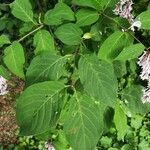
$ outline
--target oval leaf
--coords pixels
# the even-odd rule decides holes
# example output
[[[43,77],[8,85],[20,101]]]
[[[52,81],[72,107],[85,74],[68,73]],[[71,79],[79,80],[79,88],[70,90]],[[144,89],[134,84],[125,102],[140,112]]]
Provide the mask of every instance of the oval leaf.
[[[92,40],[97,41],[101,41],[102,37],[103,37],[100,25],[98,24],[100,23],[97,23],[92,26],[91,27],[90,33],[91,33]]]
[[[73,0],[72,3],[76,5],[82,6],[86,6],[99,10],[101,7],[101,0]]]
[[[11,6],[12,14],[17,18],[25,22],[33,22],[31,23],[36,24],[33,20],[33,15],[32,8],[31,4],[29,0],[15,0],[12,4]]]
[[[17,18],[25,22],[34,22],[32,23],[36,24],[33,20],[33,15],[32,8],[31,4],[29,0],[15,0],[12,4],[11,6],[12,12],[13,15]]]
[[[61,76],[65,74],[65,70],[64,66],[67,61],[69,57],[67,55],[63,57],[57,55],[53,55],[49,53],[44,53],[35,57],[32,61],[28,69],[27,70],[26,78],[27,82],[27,85],[30,85],[34,83],[49,80],[58,80]]]
[[[138,85],[131,85],[133,86],[124,89],[121,94],[122,94],[122,99],[127,101],[127,106],[130,112],[134,114],[140,114],[138,113],[142,114],[147,113],[150,111],[150,104],[148,103],[143,104],[141,99],[142,97],[142,87]]]
[[[75,23],[79,26],[83,26],[90,25],[94,23],[98,20],[99,16],[98,12],[93,10],[87,9],[80,9],[76,14],[77,22]]]
[[[84,55],[86,56],[82,56],[79,62],[79,73],[81,81],[86,91],[93,97],[99,100],[104,104],[106,105],[113,106],[114,104],[114,100],[116,99],[117,93],[117,82],[116,78],[114,74],[113,66],[109,63],[104,61],[99,61],[97,57],[93,55]]]
[[[0,38],[0,47],[1,47],[6,44],[10,44],[11,43],[9,39],[6,35],[1,35]]]
[[[4,68],[1,64],[0,66],[0,76],[4,77],[5,79],[10,80],[11,78],[10,74],[6,68]]]
[[[113,64],[115,75],[118,77],[116,78],[121,78],[122,77],[126,74],[127,74],[126,62],[124,61],[115,60],[114,62],[113,60]]]
[[[13,42],[12,45],[11,45],[4,50],[4,59],[3,57],[4,62],[10,71],[19,77],[23,79],[24,79],[24,75],[23,66],[25,62],[24,51],[21,44],[17,42]]]
[[[49,10],[50,11],[46,12],[45,16],[44,21],[47,25],[59,25],[63,23],[63,21],[67,20],[69,21],[73,21],[75,20],[74,15],[74,13],[69,6],[64,3],[60,2],[56,4],[54,8],[55,9]]]
[[[144,50],[144,48],[145,48],[143,44],[135,44],[124,48],[121,52],[115,59],[116,60],[120,60],[124,61],[129,60],[136,58],[140,57],[138,56],[141,55]]]
[[[64,126],[65,133],[67,138],[70,143],[70,144],[74,150],[94,150],[94,148],[95,148],[99,138],[101,137],[103,130],[104,123],[103,122],[103,109],[100,109],[100,107],[93,99],[88,96],[84,94],[84,95],[79,93],[75,93],[74,97],[71,100],[69,115],[68,115],[66,120]]]
[[[53,38],[48,31],[44,30],[41,30],[37,32],[34,36],[34,43],[33,43],[36,48],[35,50],[35,54],[36,54],[43,51],[50,51],[52,53],[56,53],[55,50],[54,40]]]
[[[119,55],[119,54],[124,47],[130,45],[133,41],[129,34],[124,32],[117,31],[115,32],[106,39],[100,48],[98,55],[99,58],[101,59],[108,60],[112,60]]]
[[[141,23],[141,27],[139,28],[144,29],[145,29],[149,30],[150,28],[150,16],[149,18],[150,14],[150,9],[147,10],[143,12],[139,15],[137,16],[136,20],[139,20]]]
[[[104,10],[105,9],[109,7],[111,7],[111,10],[113,6],[113,9],[116,5],[118,1],[119,0],[101,0],[101,4]]]
[[[21,133],[24,135],[31,135],[40,134],[45,132],[55,125],[60,113],[62,101],[62,97],[60,94],[60,92],[64,89],[64,85],[62,83],[55,81],[46,81],[48,82],[44,82],[36,84],[35,84],[29,87],[22,93],[17,102],[17,116],[18,124],[20,125],[21,129]]]
[[[67,23],[69,24],[65,24],[57,28],[57,31],[56,29],[55,34],[59,40],[61,40],[64,44],[71,45],[79,45],[81,42],[81,36],[83,33],[83,32],[77,25],[72,23]]]
[[[127,132],[127,117],[123,109],[119,103],[119,101],[117,101],[115,106],[115,110],[114,121],[117,131],[117,137],[119,141],[122,140],[124,140],[124,137]]]

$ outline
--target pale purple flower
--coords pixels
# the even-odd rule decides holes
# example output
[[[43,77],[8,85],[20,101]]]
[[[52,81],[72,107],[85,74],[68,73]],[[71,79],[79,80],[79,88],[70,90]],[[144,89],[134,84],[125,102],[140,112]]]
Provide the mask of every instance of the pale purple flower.
[[[116,8],[113,10],[115,14],[120,16],[121,17],[127,19],[129,22],[130,23],[132,24],[134,21],[134,19],[132,18],[134,18],[131,12],[133,8],[132,9],[132,4],[133,4],[132,0],[121,0],[116,4]]]
[[[150,51],[148,50],[146,51],[144,51],[143,55],[140,57],[138,62],[137,62],[139,66],[141,66],[142,69],[141,74],[140,76],[142,80],[150,80]]]
[[[141,22],[139,21],[134,21],[130,27],[127,29],[132,29],[130,30],[135,31],[135,27],[139,29],[140,29],[141,25]]]
[[[142,101],[142,103],[150,103],[150,52],[149,48],[146,52],[145,50],[143,54],[139,59],[138,64],[140,67],[141,65],[142,71],[140,76],[142,80],[146,80],[148,81],[148,85],[146,89],[143,89],[143,94],[141,99]]]
[[[8,93],[7,88],[7,80],[1,76],[0,77],[0,95],[4,95]]]
[[[49,142],[45,142],[45,149],[48,150],[55,150],[55,147],[54,149],[53,144],[52,146]]]
[[[147,87],[147,88],[143,90],[142,103],[150,103],[150,86]]]

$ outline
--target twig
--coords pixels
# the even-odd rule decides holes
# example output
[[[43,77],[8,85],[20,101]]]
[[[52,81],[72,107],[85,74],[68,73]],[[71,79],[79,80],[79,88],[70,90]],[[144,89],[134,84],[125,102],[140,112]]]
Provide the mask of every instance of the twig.
[[[114,22],[123,29],[127,32],[129,30],[127,29],[123,26],[121,25],[115,20],[109,16],[105,15],[107,14],[102,13],[101,14],[110,20],[112,20]],[[136,41],[140,43],[146,47],[140,40],[135,37],[132,33],[128,32]]]
[[[10,6],[11,3],[6,4],[8,3],[1,3],[0,6]]]
[[[16,41],[21,42],[22,41],[27,37],[37,31],[44,27],[43,23],[42,25],[30,32],[18,40]]]

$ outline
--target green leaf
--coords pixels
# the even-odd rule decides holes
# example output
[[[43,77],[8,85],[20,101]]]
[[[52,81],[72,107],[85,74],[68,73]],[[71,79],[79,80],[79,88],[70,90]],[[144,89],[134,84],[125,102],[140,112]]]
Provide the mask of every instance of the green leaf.
[[[114,70],[115,74],[117,77],[117,78],[121,78],[122,77],[126,74],[127,74],[126,62],[117,60],[113,61]]]
[[[93,8],[97,10],[103,10],[109,7],[115,7],[115,4],[119,1],[117,0],[72,0],[72,3],[76,5],[89,7],[92,8]]]
[[[102,30],[101,32],[99,23],[97,23],[92,26],[91,27],[90,34],[91,32],[92,40],[97,41],[101,41],[102,37]]]
[[[1,47],[6,44],[10,44],[11,43],[9,39],[6,35],[5,36],[4,34],[0,36],[0,47]]]
[[[104,10],[105,9],[109,7],[115,7],[118,1],[119,0],[101,0],[101,4]]]
[[[149,30],[150,28],[150,16],[149,18],[150,14],[150,9],[147,10],[143,12],[139,15],[137,16],[136,20],[139,20],[141,23],[141,27],[139,28],[144,29],[145,29]]]
[[[101,59],[108,60],[112,60],[116,57],[117,57],[124,47],[130,45],[133,41],[129,34],[125,32],[117,31],[115,32],[106,39],[100,48],[98,55],[99,58]]]
[[[11,45],[4,50],[4,59],[3,57],[4,62],[10,71],[19,77],[23,79],[24,79],[24,75],[23,66],[25,62],[24,51],[21,44],[17,42],[13,42],[12,45]]]
[[[90,25],[94,23],[98,20],[99,16],[98,12],[93,10],[87,9],[79,9],[81,10],[77,11],[76,16],[77,20],[76,24],[79,26],[85,26]]]
[[[129,144],[131,143],[127,144],[126,144],[122,146],[121,150],[133,150],[133,146],[131,145]]]
[[[130,112],[134,114],[139,114],[139,113],[141,114],[148,113],[150,109],[150,104],[147,103],[143,104],[141,100],[142,96],[142,87],[137,85],[132,85],[131,87],[125,88],[122,92],[122,99],[127,101],[127,106]]]
[[[117,131],[117,136],[118,140],[124,140],[124,137],[127,132],[127,117],[124,111],[119,103],[119,101],[117,101],[115,106],[115,110],[114,121],[116,128],[118,132]]]
[[[93,97],[99,100],[106,105],[113,106],[117,95],[117,82],[116,78],[114,74],[113,66],[109,63],[105,61],[99,61],[97,57],[94,55],[83,55],[79,61],[79,73],[81,81],[86,91]]]
[[[87,32],[88,33],[83,33],[85,34],[81,37],[86,40],[88,39],[91,39],[92,36],[91,33]]]
[[[102,138],[100,140],[101,146],[107,148],[111,147],[112,143],[112,138],[110,138],[106,136],[102,136]]]
[[[1,64],[0,66],[0,76],[4,77],[5,79],[10,80],[11,78],[9,73],[6,68],[4,68]]]
[[[76,5],[82,6],[86,6],[99,10],[101,7],[101,0],[72,0],[72,3]]]
[[[142,126],[143,120],[143,116],[139,115],[135,115],[135,116],[131,118],[131,124],[130,122],[131,127],[132,127],[137,130],[141,128]]]
[[[137,59],[133,59],[129,61],[127,62],[129,62],[130,70],[131,74],[136,74],[137,66]]]
[[[19,32],[21,35],[27,34],[29,32],[33,29],[34,25],[29,22],[26,22],[20,27]]]
[[[111,126],[112,127],[114,115],[114,109],[111,107],[106,107],[104,104],[103,106],[105,109],[103,117],[104,115],[104,134],[110,131]]]
[[[144,48],[145,48],[143,44],[138,43],[138,44],[131,45],[127,47],[124,48],[121,52],[115,59],[115,60],[119,60],[123,61],[130,60],[136,58],[140,57],[138,56],[141,55],[144,50]]]
[[[36,48],[34,52],[36,53],[34,54],[38,54],[39,52],[48,51],[52,53],[56,53],[55,50],[54,40],[53,38],[47,30],[41,30],[37,32],[34,36],[34,43],[33,43]]]
[[[43,81],[50,80],[58,80],[61,76],[65,74],[65,69],[64,65],[65,65],[70,56],[67,55],[63,57],[56,55],[52,55],[51,53],[45,52],[44,52],[34,58],[31,63],[28,69],[27,70],[26,79],[27,85],[31,85],[31,84]]]
[[[2,31],[7,28],[8,23],[10,19],[5,16],[4,17],[0,17],[0,31]]]
[[[104,127],[103,120],[103,109],[100,109],[100,104],[96,102],[90,97],[84,94],[79,93],[75,93],[72,99],[71,98],[71,102],[68,115],[65,122],[64,126],[64,130],[69,143],[74,150],[94,150],[98,141],[102,134],[103,130],[103,125]]]
[[[144,140],[140,143],[139,142],[138,149],[139,150],[150,150],[150,147],[148,141]]]
[[[56,4],[54,8],[55,9],[50,10],[47,12],[46,13],[44,18],[44,22],[48,25],[59,25],[63,23],[63,21],[73,21],[75,20],[74,15],[74,13],[69,6],[64,3],[60,2]]]
[[[33,15],[32,8],[31,4],[29,0],[15,0],[12,4],[11,6],[12,12],[13,15],[17,18],[25,22],[33,22],[31,23],[36,24],[33,20]]]
[[[66,139],[65,134],[63,130],[59,129],[58,132],[57,140],[54,141],[53,144],[56,150],[62,150],[63,148],[63,150],[67,149],[68,143],[68,141]]]
[[[59,40],[61,40],[64,44],[69,45],[79,45],[81,42],[81,36],[83,33],[83,32],[77,25],[72,23],[67,23],[69,24],[65,24],[57,28],[57,31],[56,29],[55,34]]]
[[[39,83],[33,85],[29,87],[22,93],[17,102],[17,119],[18,123],[21,128],[21,134],[26,135],[35,135],[40,134],[45,132],[55,125],[61,111],[62,99],[61,91],[64,89],[64,85],[60,82],[56,81],[49,81],[45,82]]]
[[[118,150],[120,149],[116,148],[111,147],[107,150]]]

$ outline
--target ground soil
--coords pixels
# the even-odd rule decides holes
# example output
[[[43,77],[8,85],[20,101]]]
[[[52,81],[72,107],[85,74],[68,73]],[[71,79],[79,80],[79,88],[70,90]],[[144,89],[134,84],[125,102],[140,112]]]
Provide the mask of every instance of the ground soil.
[[[0,144],[6,145],[8,144],[17,143],[17,133],[18,127],[15,114],[16,98],[22,91],[24,86],[24,82],[21,80],[15,77],[11,77],[13,78],[9,81],[8,82],[8,89],[6,89],[10,92],[8,94],[4,96],[0,96]]]

